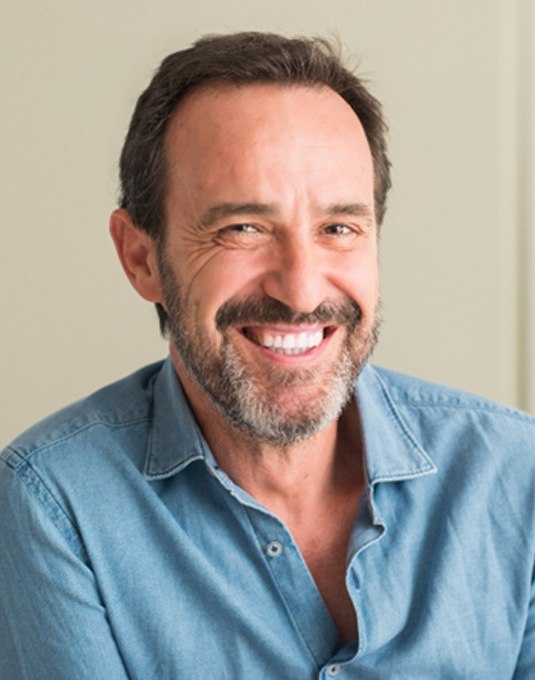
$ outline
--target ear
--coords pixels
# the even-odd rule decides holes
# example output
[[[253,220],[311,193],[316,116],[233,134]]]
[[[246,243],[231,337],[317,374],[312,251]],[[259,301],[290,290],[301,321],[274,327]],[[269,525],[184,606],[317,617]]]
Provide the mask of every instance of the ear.
[[[110,220],[110,232],[123,268],[130,282],[137,292],[145,299],[152,302],[162,302],[162,290],[160,278],[157,266],[156,247],[154,240],[145,232],[135,225],[129,213],[123,209],[117,209],[112,214]]]

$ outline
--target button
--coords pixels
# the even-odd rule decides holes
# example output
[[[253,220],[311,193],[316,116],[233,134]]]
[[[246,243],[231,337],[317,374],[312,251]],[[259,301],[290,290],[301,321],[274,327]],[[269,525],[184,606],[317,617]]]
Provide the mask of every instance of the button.
[[[266,552],[269,557],[274,558],[279,557],[283,551],[283,547],[281,543],[277,541],[271,541],[266,548]]]
[[[327,675],[330,677],[334,677],[338,675],[340,671],[340,666],[337,664],[333,664],[327,667]]]

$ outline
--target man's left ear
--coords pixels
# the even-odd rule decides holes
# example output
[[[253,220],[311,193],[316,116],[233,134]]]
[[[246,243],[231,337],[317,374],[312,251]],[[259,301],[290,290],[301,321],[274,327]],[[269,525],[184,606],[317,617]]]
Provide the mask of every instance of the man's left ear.
[[[135,225],[128,211],[121,209],[116,209],[112,214],[110,220],[110,233],[123,268],[130,282],[137,292],[145,299],[152,302],[163,302],[160,278],[157,266],[156,247],[153,239],[145,232]]]

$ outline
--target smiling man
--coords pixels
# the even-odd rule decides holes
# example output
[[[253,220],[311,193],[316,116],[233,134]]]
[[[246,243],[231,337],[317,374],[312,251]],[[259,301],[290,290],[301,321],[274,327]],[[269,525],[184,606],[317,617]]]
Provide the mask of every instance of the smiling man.
[[[378,291],[377,260],[377,228],[374,215],[374,177],[371,153],[362,127],[349,104],[327,87],[260,85],[207,85],[190,94],[175,113],[166,135],[166,166],[165,233],[159,248],[138,228],[124,209],[113,214],[112,230],[125,270],[140,294],[164,306],[173,340],[171,347],[173,362],[197,417],[217,418],[224,430],[228,421],[236,428],[230,439],[247,434],[246,452],[252,444],[285,447],[310,436],[333,422],[347,401],[354,381],[373,345]]]
[[[4,451],[0,460],[0,649],[5,678],[298,678],[529,678],[535,671],[535,615],[532,594],[535,534],[534,421],[529,416],[479,399],[367,365],[379,326],[378,232],[390,183],[384,124],[379,104],[323,41],[247,33],[207,38],[165,60],[136,107],[121,158],[122,200],[111,218],[111,232],[123,269],[140,296],[157,305],[161,328],[170,338],[170,357],[104,389],[32,428]]]

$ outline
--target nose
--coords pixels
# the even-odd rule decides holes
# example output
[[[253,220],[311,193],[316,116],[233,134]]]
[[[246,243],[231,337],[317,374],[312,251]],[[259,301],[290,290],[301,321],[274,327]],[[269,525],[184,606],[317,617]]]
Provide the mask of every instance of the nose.
[[[281,302],[297,312],[309,313],[315,310],[318,305],[328,297],[328,282],[324,270],[320,249],[306,239],[293,238],[284,240],[272,255],[267,274],[264,279],[263,286],[264,291],[268,296]]]

